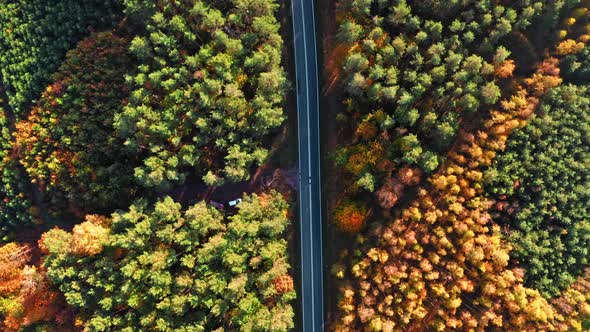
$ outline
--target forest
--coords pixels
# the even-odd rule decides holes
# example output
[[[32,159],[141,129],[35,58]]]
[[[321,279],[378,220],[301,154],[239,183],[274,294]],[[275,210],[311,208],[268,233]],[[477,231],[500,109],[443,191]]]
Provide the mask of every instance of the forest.
[[[331,290],[336,296],[327,312],[331,331],[587,331],[590,327],[590,288],[588,270],[590,254],[590,154],[587,43],[590,39],[590,3],[586,1],[382,1],[340,0],[334,6],[334,28],[327,27],[326,78],[332,92],[327,95],[343,106],[331,114],[338,122],[338,143],[332,150],[329,163],[338,180],[330,181],[331,238],[348,238],[335,246],[330,281],[336,284]]]
[[[0,331],[288,331],[294,329],[296,295],[290,244],[294,231],[293,192],[279,175],[273,185],[261,186],[259,177],[278,165],[272,146],[277,145],[287,117],[286,100],[290,84],[284,64],[282,27],[278,19],[279,1],[124,0],[95,0],[85,1],[7,0],[0,3]],[[233,207],[224,202],[233,197]]]
[[[96,331],[273,332],[302,331],[305,308],[303,265],[310,260],[302,251],[303,220],[305,175],[299,169],[303,139],[298,128],[301,92],[313,84],[301,80],[295,57],[297,2],[272,0],[0,0],[0,331]],[[353,332],[448,331],[590,331],[590,0],[319,0],[314,2],[317,45],[320,144],[321,172],[322,248],[322,258],[324,317],[316,331]]]
[[[538,1],[340,0],[320,7],[332,14],[323,25],[326,98],[334,108],[324,118],[337,120],[329,129],[335,137],[327,148],[326,203],[328,209],[326,254],[332,267],[328,276],[327,323],[332,331],[590,331],[590,288],[588,271],[590,255],[590,153],[588,86],[590,81],[587,43],[590,39],[590,2],[570,0]]]

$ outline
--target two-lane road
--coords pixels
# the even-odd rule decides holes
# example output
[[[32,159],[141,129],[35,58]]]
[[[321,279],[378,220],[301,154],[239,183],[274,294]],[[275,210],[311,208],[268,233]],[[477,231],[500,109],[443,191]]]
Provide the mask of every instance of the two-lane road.
[[[304,332],[323,331],[324,321],[322,242],[321,180],[320,176],[321,164],[320,160],[319,103],[317,55],[314,10],[315,0],[292,0],[292,7],[296,78],[298,122],[299,162],[299,200],[301,263],[300,267],[301,277],[302,327]]]

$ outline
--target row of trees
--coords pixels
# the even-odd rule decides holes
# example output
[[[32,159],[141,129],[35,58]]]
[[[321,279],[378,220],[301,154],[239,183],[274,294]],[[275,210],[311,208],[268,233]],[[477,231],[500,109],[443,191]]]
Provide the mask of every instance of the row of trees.
[[[59,1],[33,0],[9,0],[0,2],[0,73],[9,98],[9,103],[16,115],[26,115],[26,107],[33,100],[37,98],[39,93],[48,82],[50,75],[57,69],[67,50],[71,48],[76,41],[87,35],[94,29],[102,29],[112,25],[118,20],[117,15],[120,11],[120,3],[116,0],[95,0],[79,1],[73,0]]]
[[[86,329],[94,331],[130,331],[134,330],[167,331],[219,331],[223,330],[256,331],[287,331],[293,328],[293,309],[290,303],[295,297],[293,280],[290,276],[286,241],[283,237],[289,224],[286,203],[278,192],[244,197],[237,214],[225,219],[220,212],[202,202],[185,209],[168,197],[162,199],[152,205],[143,200],[137,201],[127,211],[114,213],[111,218],[87,216],[86,221],[74,227],[71,233],[58,229],[47,232],[41,241],[41,247],[46,252],[45,265],[48,275],[63,293],[68,303],[77,309]]]
[[[181,5],[169,0],[152,0],[140,3],[127,1],[127,11],[133,17],[145,19],[145,32],[138,35],[132,40],[130,48],[137,63],[135,72],[127,78],[131,87],[129,102],[115,119],[115,127],[129,149],[143,158],[142,165],[134,169],[136,178],[143,186],[160,189],[169,189],[172,185],[184,182],[188,176],[197,175],[209,186],[218,186],[227,181],[236,182],[248,179],[252,165],[261,165],[269,154],[263,141],[283,122],[284,116],[282,107],[287,86],[286,76],[281,64],[282,39],[279,33],[279,24],[274,15],[278,7],[276,1],[184,1]]]

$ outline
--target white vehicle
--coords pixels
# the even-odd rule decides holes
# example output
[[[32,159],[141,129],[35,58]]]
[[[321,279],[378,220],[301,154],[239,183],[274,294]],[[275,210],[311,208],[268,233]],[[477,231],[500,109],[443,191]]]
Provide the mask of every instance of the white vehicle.
[[[242,202],[242,200],[243,199],[239,198],[228,202],[229,207],[234,207],[238,205],[238,204]]]

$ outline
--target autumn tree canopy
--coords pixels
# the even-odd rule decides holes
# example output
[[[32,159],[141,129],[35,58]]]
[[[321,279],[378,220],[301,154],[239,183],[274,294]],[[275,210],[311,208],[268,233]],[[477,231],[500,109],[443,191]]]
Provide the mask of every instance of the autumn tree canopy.
[[[52,75],[53,83],[46,88],[39,101],[32,109],[28,117],[16,124],[16,148],[19,152],[19,160],[32,180],[40,189],[53,210],[57,212],[70,206],[88,212],[110,211],[128,206],[136,190],[133,177],[133,159],[124,148],[123,141],[114,134],[113,119],[122,109],[128,94],[122,69],[131,65],[128,53],[129,41],[113,32],[105,32],[96,34],[82,41],[68,53],[58,71]]]
[[[504,46],[507,35],[526,29],[543,10],[543,1],[525,1],[503,5],[495,1],[385,1],[339,1],[339,29],[336,38],[339,44],[347,46],[348,52],[342,62],[341,84],[346,94],[344,102],[346,110],[342,117],[355,135],[339,152],[338,160],[352,175],[358,188],[371,192],[387,184],[397,166],[409,165],[430,173],[434,172],[445,159],[447,152],[456,139],[460,122],[483,116],[481,110],[494,105],[501,99],[500,80],[510,78],[515,67],[510,51]]]
[[[294,313],[291,303],[295,296],[287,254],[287,244],[283,236],[289,223],[286,203],[277,192],[243,197],[236,215],[226,218],[218,211],[202,202],[185,209],[168,197],[160,200],[153,205],[141,200],[133,204],[127,211],[114,213],[111,218],[92,217],[74,228],[72,234],[56,228],[45,234],[42,242],[49,255],[44,259],[48,275],[64,294],[68,303],[79,310],[87,328],[97,331],[144,329],[155,331],[185,330],[190,331],[211,331],[223,328],[246,331],[289,331],[293,326]]]

